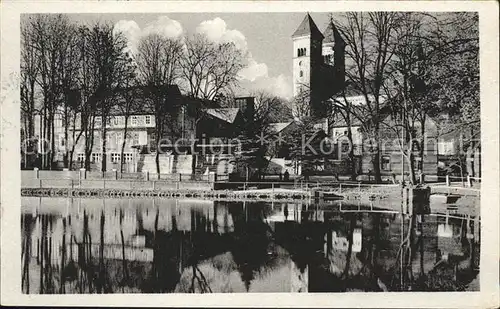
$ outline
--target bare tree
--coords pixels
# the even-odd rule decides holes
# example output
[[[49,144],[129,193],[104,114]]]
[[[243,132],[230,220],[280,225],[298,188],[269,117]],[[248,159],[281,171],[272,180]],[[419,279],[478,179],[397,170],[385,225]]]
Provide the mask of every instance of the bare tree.
[[[79,59],[80,59],[79,38],[77,34],[77,28],[74,24],[68,29],[69,33],[68,42],[66,46],[66,56],[60,59],[61,73],[62,101],[62,124],[64,128],[64,149],[63,160],[65,168],[72,167],[72,161],[69,157],[70,132],[69,131],[77,113],[79,112],[79,95],[77,89],[78,85],[77,83],[78,69],[80,64]]]
[[[120,160],[120,172],[123,173],[125,160],[124,159],[124,153],[126,145],[128,133],[128,126],[129,120],[131,113],[137,106],[137,97],[139,92],[136,85],[135,73],[131,72],[128,79],[126,80],[124,88],[118,96],[121,98],[119,98],[118,109],[120,110],[120,114],[124,117],[124,126],[123,139],[121,147]]]
[[[101,24],[97,23],[92,28],[90,32],[89,42],[90,46],[89,50],[92,62],[96,69],[95,74],[96,87],[95,94],[98,104],[98,108],[102,121],[101,129],[102,147],[102,160],[101,171],[106,172],[107,154],[107,130],[110,120],[110,111],[116,105],[114,95],[119,88],[123,86],[124,82],[128,79],[131,69],[129,65],[131,60],[126,52],[127,43],[124,37],[121,33],[113,33],[113,25],[109,24]]]
[[[206,37],[198,34],[186,39],[184,55],[182,59],[182,77],[187,86],[189,94],[193,97],[212,100],[232,86],[236,84],[238,80],[238,73],[244,66],[244,53],[236,47],[234,43],[229,42],[223,43],[215,43],[211,41]]]
[[[453,130],[459,132],[470,124],[474,135],[479,127],[474,128],[477,120],[473,115],[478,115],[478,40],[477,33],[473,29],[478,27],[473,14],[432,14],[409,12],[400,14],[393,40],[394,56],[388,66],[390,74],[385,82],[384,89],[393,110],[393,121],[385,125],[386,129],[391,130],[398,139],[402,154],[408,163],[411,183],[416,183],[416,170],[423,172],[426,147],[425,140],[430,117],[439,118],[446,114],[456,120]],[[466,125],[462,127],[462,118],[466,109],[471,107],[475,112],[466,116]],[[420,156],[420,165],[415,167],[415,155]],[[458,37],[455,27],[465,29]],[[466,134],[470,134],[466,128]]]
[[[50,151],[46,161],[42,165],[51,169],[53,165],[55,150],[55,124],[56,114],[63,98],[62,75],[63,67],[66,63],[68,47],[70,46],[73,39],[72,25],[67,17],[61,14],[55,15],[50,14],[44,15],[38,15],[32,19],[33,44],[36,50],[39,61],[39,73],[37,77],[37,83],[41,89],[43,100],[42,116],[43,138],[50,141]]]
[[[372,12],[368,13],[358,12],[343,13],[346,22],[338,26],[346,43],[346,78],[353,86],[358,91],[364,96],[365,104],[361,111],[360,118],[364,120],[366,131],[372,141],[372,162],[376,181],[381,183],[380,158],[380,125],[383,85],[387,72],[387,66],[393,55],[391,40],[397,21],[397,14],[393,12]]]
[[[292,113],[294,118],[298,119],[302,119],[311,117],[310,91],[309,85],[302,85],[299,92],[294,97],[292,103]]]
[[[23,120],[24,132],[23,140],[25,153],[33,153],[34,147],[35,147],[34,142],[35,123],[34,119],[36,111],[35,99],[36,91],[36,83],[40,68],[39,63],[40,59],[35,48],[35,44],[33,32],[33,25],[31,19],[29,20],[22,20],[21,27],[21,72],[21,87],[20,91],[21,97],[21,115]],[[27,155],[24,160],[28,160]],[[25,161],[25,165],[29,164]]]
[[[332,98],[333,100],[332,113],[330,114],[329,121],[335,121],[340,114],[340,118],[344,120],[347,130],[347,137],[349,145],[349,151],[348,155],[350,167],[351,180],[356,180],[357,176],[356,164],[355,157],[355,147],[360,145],[355,145],[352,132],[352,125],[357,113],[351,102],[347,97],[345,87],[341,92],[340,96]],[[339,144],[337,145],[340,147],[343,145]]]
[[[145,87],[150,104],[155,115],[156,163],[156,173],[160,176],[160,168],[159,159],[161,139],[165,131],[167,125],[174,130],[175,121],[168,121],[168,119],[178,107],[175,102],[168,102],[169,93],[168,92],[169,86],[175,84],[179,77],[180,73],[180,61],[182,54],[182,43],[177,39],[167,38],[158,34],[151,34],[141,39],[139,44],[137,57],[138,73],[139,82]]]

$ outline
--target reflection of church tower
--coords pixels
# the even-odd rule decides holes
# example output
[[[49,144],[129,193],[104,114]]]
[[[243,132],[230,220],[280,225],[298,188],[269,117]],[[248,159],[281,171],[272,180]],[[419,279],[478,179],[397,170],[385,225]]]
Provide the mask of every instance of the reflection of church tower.
[[[313,116],[317,118],[323,118],[327,116],[327,100],[340,91],[344,85],[344,74],[345,70],[344,57],[345,42],[336,28],[331,22],[323,34],[318,28],[309,14],[308,13],[292,36],[293,44],[293,90],[295,99],[294,112],[296,117],[300,117],[305,116],[303,111],[307,110],[309,116]],[[308,104],[309,109],[301,108],[304,104]]]
[[[310,104],[310,111],[313,115],[317,110],[319,104],[316,91],[319,80],[320,67],[323,61],[322,56],[322,47],[323,35],[314,22],[308,13],[302,22],[292,36],[294,53],[293,60],[293,87],[294,97],[297,98],[300,96],[300,104]]]

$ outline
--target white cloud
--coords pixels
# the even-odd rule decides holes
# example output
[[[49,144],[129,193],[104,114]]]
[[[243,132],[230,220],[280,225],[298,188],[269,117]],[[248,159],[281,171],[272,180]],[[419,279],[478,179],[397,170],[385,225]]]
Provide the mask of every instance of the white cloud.
[[[258,78],[260,77],[264,77],[268,76],[268,68],[266,64],[264,63],[258,63],[252,58],[251,57],[248,61],[248,65],[239,72],[240,77],[244,79],[246,79],[250,81],[254,81]]]
[[[114,25],[113,34],[120,33],[120,32],[124,35],[128,42],[128,46],[131,51],[135,53],[141,33],[141,29],[135,21],[129,20],[120,20]]]
[[[254,92],[263,91],[277,96],[282,98],[289,99],[292,97],[291,78],[281,74],[274,77],[266,76],[262,76],[257,78],[253,81],[247,80],[241,80],[241,88],[245,90],[240,94],[244,95],[248,95]]]
[[[154,21],[146,26],[142,32],[142,35],[147,35],[153,33],[159,34],[169,38],[177,38],[182,36],[183,32],[183,27],[178,21],[171,19],[167,16],[160,16]]]
[[[241,87],[247,94],[258,91],[265,91],[283,98],[292,98],[291,78],[282,75],[276,76],[269,76],[269,70],[266,63],[259,63],[248,50],[248,44],[245,35],[241,32],[235,29],[228,29],[226,22],[222,19],[217,17],[213,19],[201,22],[196,28],[196,32],[204,35],[210,40],[217,43],[228,42],[233,42],[237,48],[247,55],[247,66],[239,72]],[[153,33],[157,33],[170,38],[184,38],[184,31],[182,25],[177,21],[172,19],[167,16],[161,16],[141,29],[135,21],[129,20],[121,20],[116,23],[114,31],[121,31],[128,40],[129,49],[135,54],[141,37]]]
[[[160,16],[155,20],[147,25],[145,28],[141,29],[135,21],[129,20],[121,20],[117,22],[114,26],[114,33],[121,32],[127,38],[128,42],[128,46],[132,53],[136,53],[140,39],[143,36],[154,33],[162,35],[169,38],[174,38],[181,37],[183,33],[183,29],[181,24],[178,21],[171,19],[167,16]]]
[[[200,23],[196,29],[197,33],[203,34],[210,40],[214,42],[233,42],[237,48],[245,52],[248,47],[247,43],[246,38],[240,31],[233,29],[227,29],[227,25],[225,21],[218,17],[211,20],[207,20]]]

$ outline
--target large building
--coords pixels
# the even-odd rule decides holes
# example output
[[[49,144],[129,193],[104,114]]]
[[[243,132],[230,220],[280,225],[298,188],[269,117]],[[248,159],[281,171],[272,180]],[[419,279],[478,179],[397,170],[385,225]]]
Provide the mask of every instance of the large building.
[[[145,90],[140,87],[119,90],[114,95],[114,102],[105,120],[98,110],[92,118],[94,124],[91,131],[82,130],[79,113],[68,127],[68,145],[65,145],[64,127],[61,113],[56,113],[54,127],[56,146],[54,150],[54,169],[59,169],[65,166],[63,159],[73,153],[72,160],[68,159],[68,167],[72,169],[84,168],[87,155],[89,158],[90,170],[101,171],[105,161],[105,171],[116,170],[126,172],[149,172],[156,173],[156,139],[161,137],[159,162],[161,174],[179,174],[205,173],[210,170],[223,174],[228,173],[228,159],[224,159],[224,164],[219,164],[220,158],[215,158],[212,152],[224,147],[228,140],[239,135],[246,118],[253,118],[253,97],[236,98],[234,107],[221,107],[218,102],[198,99],[182,95],[177,85],[170,85],[165,88],[166,97],[169,105],[168,110],[163,111],[164,132],[157,132],[157,116],[153,104],[149,104]],[[33,166],[41,166],[41,161],[45,156],[40,155],[43,150],[50,151],[50,145],[40,145],[38,151],[38,161]],[[35,120],[35,136],[42,136],[41,117],[37,116]],[[132,100],[127,111],[121,103],[125,96]],[[104,138],[106,142],[106,157],[103,150]],[[221,155],[227,158],[227,151],[222,151]],[[193,148],[198,155],[193,157]],[[123,142],[125,146],[121,157]],[[104,127],[106,132],[104,137]]]
[[[354,109],[359,108],[361,111],[366,104],[366,96],[348,87],[345,81],[345,53],[346,45],[341,33],[331,20],[322,33],[309,14],[306,15],[292,36],[293,44],[293,90],[294,98],[293,111],[295,118],[301,118],[305,116],[312,116],[315,120],[316,128],[324,130],[328,137],[337,145],[335,153],[338,166],[347,158],[348,152],[344,150],[348,131],[352,133],[356,170],[358,174],[368,174],[373,172],[373,156],[365,144],[369,137],[364,130],[359,118],[352,115],[350,126],[339,114],[332,113],[335,104],[347,100]],[[452,157],[457,157],[456,136],[442,135],[439,131],[438,120],[428,116],[425,125],[425,140],[423,146],[416,142],[414,147],[415,169],[427,174],[434,175],[438,173],[438,166],[448,165],[443,158]],[[409,171],[408,164],[401,154],[401,147],[394,142],[400,138],[389,127],[398,127],[397,122],[394,118],[394,111],[388,103],[385,96],[381,95],[379,99],[381,106],[380,117],[383,124],[381,128],[381,134],[385,137],[381,144],[380,161],[380,168],[382,175],[399,175],[403,170]],[[479,167],[469,168],[467,165],[467,172],[471,175],[475,175],[474,170],[479,170]],[[425,149],[423,158],[419,150],[420,146]],[[368,95],[368,100],[374,100],[373,95]],[[480,160],[473,160],[476,166]],[[356,112],[358,116],[364,112]],[[350,172],[349,168],[343,172]]]
[[[326,30],[322,33],[314,22],[308,13],[292,36],[293,44],[293,92],[295,99],[293,110],[294,116],[299,117],[303,116],[326,117],[328,99],[338,92],[344,87],[345,57],[344,53],[345,43],[340,34],[333,23],[330,23]]]

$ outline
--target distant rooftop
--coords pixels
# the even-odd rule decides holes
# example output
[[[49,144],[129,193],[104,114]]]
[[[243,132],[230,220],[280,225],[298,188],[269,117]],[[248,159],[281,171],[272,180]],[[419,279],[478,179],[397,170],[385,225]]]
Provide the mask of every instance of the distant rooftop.
[[[210,115],[217,118],[229,123],[234,123],[235,120],[239,111],[239,108],[209,108],[211,109],[206,109],[205,112]]]
[[[276,133],[278,133],[280,132],[290,125],[293,122],[281,122],[279,123],[271,123],[270,126],[272,131]]]

